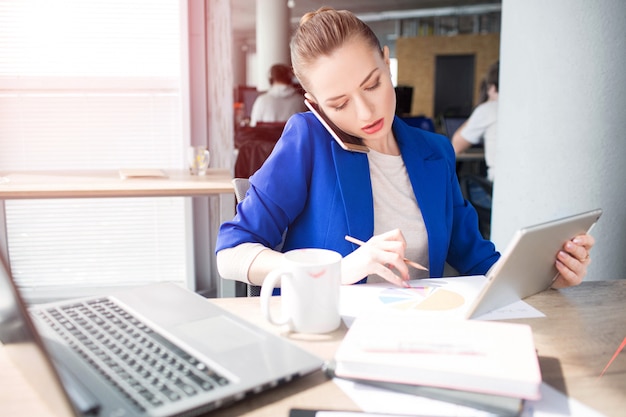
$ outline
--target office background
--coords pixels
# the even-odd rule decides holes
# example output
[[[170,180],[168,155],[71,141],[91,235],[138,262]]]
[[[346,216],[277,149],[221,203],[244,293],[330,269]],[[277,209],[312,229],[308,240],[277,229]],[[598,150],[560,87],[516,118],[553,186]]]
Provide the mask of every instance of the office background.
[[[622,278],[626,272],[626,258],[622,255],[626,246],[626,216],[622,207],[626,188],[623,158],[626,153],[626,142],[622,137],[625,130],[626,82],[623,75],[626,34],[626,9],[621,0],[611,0],[592,3],[582,0],[527,1],[503,0],[500,43],[500,106],[498,164],[500,170],[494,190],[492,237],[499,249],[504,250],[514,231],[520,227],[598,207],[604,208],[604,215],[592,233],[597,240],[587,278],[593,280]],[[231,148],[229,142],[211,143],[227,157]],[[399,59],[398,72],[402,78],[404,63]]]
[[[496,184],[494,200],[493,238],[503,250],[514,230],[521,226],[596,207],[603,207],[605,213],[594,233],[598,240],[587,279],[613,279],[625,276],[626,261],[622,255],[626,237],[625,216],[622,209],[624,168],[624,82],[622,74],[626,19],[622,1],[608,0],[598,3],[556,0],[547,5],[537,1],[520,2],[505,0],[502,4],[501,38],[491,36],[489,55],[498,50],[503,61],[501,71],[501,132],[503,145],[499,151],[500,181]],[[163,1],[165,7],[180,6],[182,75],[166,85],[182,86],[172,96],[181,117],[173,117],[169,130],[162,127],[167,118],[156,117],[157,127],[153,130],[175,145],[170,149],[147,134],[143,143],[120,121],[139,116],[140,112],[109,106],[113,113],[77,108],[88,117],[98,115],[104,122],[88,123],[80,129],[99,125],[98,132],[80,136],[92,140],[93,148],[84,141],[73,143],[64,135],[48,140],[45,145],[17,154],[27,156],[32,166],[18,167],[19,159],[3,152],[2,170],[36,169],[41,157],[51,168],[78,169],[92,166],[91,160],[115,169],[121,161],[102,157],[112,148],[124,149],[125,165],[131,166],[148,160],[156,167],[182,166],[182,151],[187,144],[208,144],[212,153],[212,166],[232,169],[234,162],[233,89],[235,85],[233,24],[240,17],[233,14],[234,0],[182,0],[178,2]],[[165,252],[169,256],[179,253],[181,267],[169,272],[154,260],[138,267],[144,272],[148,264],[167,275],[184,275],[187,270],[196,278],[197,289],[210,293],[219,277],[208,265],[208,243],[214,241],[216,233],[208,224],[209,216],[218,215],[220,208],[207,201],[194,201],[191,217],[187,213],[187,207],[170,204],[180,215],[174,214],[170,229],[184,241],[193,234],[193,246],[182,243]],[[17,108],[3,103],[0,128],[1,144],[13,148],[21,137],[8,128],[20,118],[10,116]],[[31,33],[49,33],[48,28],[59,27],[58,20],[47,18],[62,12],[50,2],[51,13],[39,9],[40,21],[31,16],[21,16],[37,29]],[[14,100],[13,90],[30,80],[19,75],[12,78],[0,77],[4,100]],[[60,232],[49,235],[70,238],[76,235],[58,221],[60,216],[71,217],[66,211],[57,217],[44,207],[37,219],[49,218]],[[50,160],[48,152],[87,147],[79,167],[67,157]],[[411,72],[400,62],[399,72],[406,83],[416,83],[415,100],[420,100],[423,92],[417,92],[423,83],[409,78]],[[25,264],[51,254],[49,245],[39,254],[26,249]],[[125,232],[119,240],[138,249],[148,248],[127,238],[140,234]],[[49,123],[56,125],[62,115],[76,115],[57,106]],[[142,20],[140,16],[129,22],[131,14],[125,14],[127,23],[144,35],[147,27],[133,23]],[[27,133],[36,127],[47,134],[46,123],[26,123]],[[491,58],[486,55],[477,60],[475,77]],[[164,160],[139,152],[145,147],[161,152]],[[54,249],[64,249],[70,258],[81,258],[67,246],[57,244]],[[262,0],[264,6],[285,3],[281,0]],[[20,20],[7,20],[6,28],[12,24],[21,29]],[[401,37],[397,42],[411,44],[411,37]],[[103,216],[97,213],[97,219],[107,231]],[[88,236],[104,242],[101,235]],[[187,256],[194,264],[187,269]],[[164,221],[146,222],[164,226]],[[122,112],[124,117],[115,118],[115,112]],[[158,276],[148,272],[147,280]],[[107,57],[99,53],[94,56],[101,59]],[[157,55],[165,55],[162,47]],[[14,209],[21,215],[27,211]]]

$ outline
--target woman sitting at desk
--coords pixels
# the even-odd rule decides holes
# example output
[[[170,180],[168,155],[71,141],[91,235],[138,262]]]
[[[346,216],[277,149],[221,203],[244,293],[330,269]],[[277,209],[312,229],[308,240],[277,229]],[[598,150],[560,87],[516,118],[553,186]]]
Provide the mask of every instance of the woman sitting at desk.
[[[282,243],[281,251],[309,247],[326,248],[342,253],[342,284],[381,280],[405,287],[407,279],[426,276],[442,277],[446,261],[461,274],[485,274],[500,256],[493,243],[480,235],[475,209],[463,199],[456,175],[454,150],[448,138],[408,126],[395,116],[395,94],[391,79],[388,47],[382,48],[371,29],[350,12],[322,8],[304,16],[291,42],[291,55],[294,71],[306,91],[306,98],[314,103],[341,129],[362,139],[370,152],[360,153],[343,150],[311,112],[296,114],[289,119],[282,136],[268,160],[250,179],[251,186],[245,199],[238,205],[236,218],[221,225],[217,241],[217,263],[221,276],[260,286],[268,272],[280,266],[282,253],[274,249]],[[590,235],[581,235],[564,245],[555,260],[560,276],[553,286],[562,287],[579,284],[585,274],[594,240]],[[406,268],[405,257],[427,266],[428,272]],[[359,247],[345,240],[346,234],[368,242]]]

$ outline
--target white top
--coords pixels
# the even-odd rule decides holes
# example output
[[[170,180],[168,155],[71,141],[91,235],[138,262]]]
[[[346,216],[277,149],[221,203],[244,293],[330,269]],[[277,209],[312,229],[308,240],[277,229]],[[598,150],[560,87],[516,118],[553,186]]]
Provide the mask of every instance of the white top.
[[[374,204],[374,236],[397,228],[401,230],[407,243],[405,257],[428,268],[429,264],[428,253],[428,239],[423,217],[411,185],[402,156],[395,156],[380,153],[370,149],[368,156]],[[414,279],[429,276],[429,272],[409,267],[410,278]],[[367,282],[383,282],[384,280],[377,276],[370,276]]]
[[[257,97],[252,107],[250,125],[254,126],[259,122],[285,122],[295,113],[306,111],[304,103],[304,97],[296,91],[294,87],[283,84],[276,83],[271,86],[269,90]]]
[[[497,124],[498,104],[498,100],[492,100],[483,103],[476,107],[469,118],[464,128],[460,133],[463,138],[470,143],[475,144],[480,143],[481,139],[484,141],[485,155],[485,161],[488,168],[488,177],[492,182],[494,179],[495,158],[497,142]]]

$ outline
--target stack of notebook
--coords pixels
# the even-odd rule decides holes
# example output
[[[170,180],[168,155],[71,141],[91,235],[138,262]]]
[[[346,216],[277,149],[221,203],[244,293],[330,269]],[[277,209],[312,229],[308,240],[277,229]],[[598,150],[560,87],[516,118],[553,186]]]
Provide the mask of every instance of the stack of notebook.
[[[503,415],[517,415],[521,412],[524,400],[537,400],[540,396],[541,375],[531,329],[528,325],[496,322],[457,320],[423,320],[413,315],[401,314],[359,316],[353,323],[336,354],[334,362],[327,365],[327,372],[333,376],[354,380],[381,387],[469,406]]]

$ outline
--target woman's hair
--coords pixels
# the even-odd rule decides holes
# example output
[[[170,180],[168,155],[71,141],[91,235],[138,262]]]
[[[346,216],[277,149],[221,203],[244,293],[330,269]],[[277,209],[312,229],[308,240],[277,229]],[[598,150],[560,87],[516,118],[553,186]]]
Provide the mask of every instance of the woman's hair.
[[[382,50],[378,39],[372,30],[352,13],[345,10],[338,10],[328,7],[321,7],[317,11],[307,13],[301,18],[300,23],[293,36],[290,43],[291,53],[291,60],[295,76],[298,78],[303,87],[307,90],[306,68],[321,56],[327,56],[331,54],[350,40],[359,37],[382,54]]]

